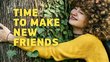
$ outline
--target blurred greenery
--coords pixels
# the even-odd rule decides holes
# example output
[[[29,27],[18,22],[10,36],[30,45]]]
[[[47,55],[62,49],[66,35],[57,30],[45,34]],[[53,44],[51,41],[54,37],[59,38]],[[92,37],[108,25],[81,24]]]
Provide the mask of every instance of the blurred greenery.
[[[16,51],[14,50],[9,50],[7,51],[8,59],[12,59],[16,54]]]
[[[27,55],[29,57],[38,57],[38,51],[36,50],[33,52],[27,52],[26,56]]]

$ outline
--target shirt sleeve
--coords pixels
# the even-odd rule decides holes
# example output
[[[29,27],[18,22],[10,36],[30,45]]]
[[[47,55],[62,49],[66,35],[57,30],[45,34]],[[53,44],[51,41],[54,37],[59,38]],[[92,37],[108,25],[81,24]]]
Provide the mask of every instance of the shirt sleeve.
[[[72,40],[67,42],[61,43],[57,46],[51,46],[47,47],[43,46],[29,47],[23,47],[17,46],[24,50],[31,51],[38,50],[39,54],[39,57],[46,58],[46,59],[53,58],[57,61],[60,61],[66,59],[70,58],[68,59],[79,58],[84,59],[88,62],[109,62],[108,59],[107,53],[106,52],[101,42],[98,38],[94,36],[89,34],[84,34],[86,35],[82,35]]]

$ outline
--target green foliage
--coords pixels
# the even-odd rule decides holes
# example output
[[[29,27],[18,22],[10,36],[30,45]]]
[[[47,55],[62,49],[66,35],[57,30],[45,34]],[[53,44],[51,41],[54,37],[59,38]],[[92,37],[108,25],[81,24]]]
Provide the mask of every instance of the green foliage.
[[[7,53],[9,59],[11,59],[16,55],[16,51],[14,50],[8,50]]]
[[[68,19],[69,13],[66,11],[68,10],[66,6],[65,8],[65,3],[67,7],[67,2],[64,2],[64,0],[47,0],[47,2],[44,2],[44,6],[43,15],[44,18],[59,18],[60,20],[60,27],[37,27],[38,30],[37,37],[48,38],[58,38],[60,44],[60,42],[65,42],[71,39],[72,39],[73,36],[72,31],[71,29],[70,31],[70,26],[68,24]],[[71,59],[62,61],[63,62],[81,62],[78,60],[69,60]],[[44,62],[57,62],[55,60],[51,59],[47,60]],[[40,60],[35,61],[37,62]]]
[[[65,7],[65,2],[66,4],[68,3],[63,1],[65,0],[47,0],[47,2],[44,2],[44,6],[43,4],[44,7],[43,14],[42,14],[44,18],[59,18],[60,20],[60,27],[36,27],[38,31],[37,36],[37,37],[46,38],[52,38],[50,39],[54,38],[58,38],[59,42],[59,43],[67,41],[71,39],[72,39],[73,35],[72,34],[72,30],[68,29],[71,27],[68,25],[68,19],[69,13],[68,13],[66,8]],[[80,62],[77,60],[63,60],[65,61],[61,61],[64,62]],[[47,62],[57,62],[55,60],[51,59],[47,60],[45,61]],[[38,60],[35,62],[39,62],[39,60]]]
[[[37,27],[38,29],[37,37],[48,38],[58,38],[59,40],[59,42],[63,42],[67,41],[71,39],[73,35],[72,34],[71,36],[72,32],[69,28],[68,23],[68,14],[66,10],[68,9],[64,9],[65,7],[64,2],[65,4],[64,0],[47,0],[47,2],[44,2],[44,6],[43,4],[44,7],[43,14],[42,14],[44,18],[59,18],[60,20],[60,27]]]
[[[28,52],[25,54],[29,57],[38,57],[38,51],[36,50],[33,52]]]

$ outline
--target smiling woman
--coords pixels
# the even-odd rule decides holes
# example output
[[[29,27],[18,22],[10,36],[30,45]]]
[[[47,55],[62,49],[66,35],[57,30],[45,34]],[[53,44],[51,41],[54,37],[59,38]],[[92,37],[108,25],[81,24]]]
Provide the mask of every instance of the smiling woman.
[[[87,25],[88,20],[86,14],[80,9],[82,8],[76,7],[74,10],[73,8],[70,14],[69,24],[71,24],[74,29],[74,33],[80,34],[84,34],[82,32],[83,28]]]

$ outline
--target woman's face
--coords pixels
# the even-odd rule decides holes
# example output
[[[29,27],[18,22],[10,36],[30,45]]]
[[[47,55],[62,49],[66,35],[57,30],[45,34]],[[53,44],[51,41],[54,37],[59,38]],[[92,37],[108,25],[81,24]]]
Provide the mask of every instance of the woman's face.
[[[73,9],[72,10],[70,14],[69,23],[69,24],[73,26],[74,27],[80,28],[84,28],[87,23],[87,17],[83,11],[78,7],[77,7]]]

